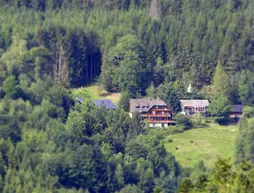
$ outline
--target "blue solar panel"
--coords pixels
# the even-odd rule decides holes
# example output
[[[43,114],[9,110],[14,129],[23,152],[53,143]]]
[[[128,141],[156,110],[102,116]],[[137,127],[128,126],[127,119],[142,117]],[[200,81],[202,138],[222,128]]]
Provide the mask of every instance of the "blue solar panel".
[[[76,97],[76,100],[81,103],[83,103],[83,98],[79,97]]]
[[[114,104],[109,100],[95,100],[94,102],[96,106],[100,107],[103,106],[107,109],[117,109],[117,106]]]

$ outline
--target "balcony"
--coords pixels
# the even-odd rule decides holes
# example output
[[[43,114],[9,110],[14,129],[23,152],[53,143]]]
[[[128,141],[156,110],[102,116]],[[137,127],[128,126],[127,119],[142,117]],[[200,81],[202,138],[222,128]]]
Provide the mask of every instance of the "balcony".
[[[144,117],[157,118],[162,117],[163,118],[167,117],[171,117],[171,114],[150,114]]]
[[[154,108],[153,111],[170,111],[170,109],[168,108]]]
[[[171,120],[149,120],[149,123],[175,123],[175,121]]]

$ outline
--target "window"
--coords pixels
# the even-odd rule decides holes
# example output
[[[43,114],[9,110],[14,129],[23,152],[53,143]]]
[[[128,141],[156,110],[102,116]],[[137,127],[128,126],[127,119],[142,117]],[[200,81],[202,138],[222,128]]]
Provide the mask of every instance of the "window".
[[[162,115],[164,115],[164,111],[162,111]]]

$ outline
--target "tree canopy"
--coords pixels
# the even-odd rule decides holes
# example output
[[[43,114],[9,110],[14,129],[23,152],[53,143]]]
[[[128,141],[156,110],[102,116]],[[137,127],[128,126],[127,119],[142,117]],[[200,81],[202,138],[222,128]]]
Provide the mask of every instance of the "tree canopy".
[[[143,97],[147,95],[155,98],[159,97],[169,103],[175,112],[180,112],[180,99],[198,97],[210,98],[206,89],[212,86],[212,100],[209,109],[210,113],[215,116],[218,122],[223,122],[227,117],[230,103],[254,104],[254,93],[253,64],[254,60],[253,25],[254,1],[242,0],[216,0],[212,1],[198,0],[39,0],[0,0],[0,185],[0,192],[7,193],[39,192],[52,193],[71,193],[78,192],[93,193],[106,192],[169,193],[177,192],[183,177],[189,177],[191,171],[180,166],[172,154],[166,151],[161,136],[149,135],[148,129],[140,121],[138,115],[131,119],[123,109],[128,109],[128,99]],[[252,164],[233,165],[226,160],[219,160],[212,172],[208,174],[204,170],[198,178],[184,180],[179,190],[183,192],[200,191],[253,192]],[[99,81],[107,91],[122,91],[121,108],[115,111],[95,107],[92,102],[88,101],[81,105],[74,102],[71,89],[92,83]],[[237,163],[241,163],[242,158],[253,163],[252,137],[252,109],[240,123],[240,128]],[[180,115],[177,120],[187,127],[191,124]],[[185,93],[189,84],[195,92],[191,94]]]

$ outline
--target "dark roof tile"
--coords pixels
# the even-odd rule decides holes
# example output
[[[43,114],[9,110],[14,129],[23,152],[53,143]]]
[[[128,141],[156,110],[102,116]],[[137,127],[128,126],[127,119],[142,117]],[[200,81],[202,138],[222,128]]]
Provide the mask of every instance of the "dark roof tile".
[[[140,113],[142,112],[146,112],[150,110],[150,108],[154,106],[154,105],[163,106],[167,106],[167,104],[163,101],[160,99],[145,98],[143,99],[130,99],[130,112],[133,113],[136,111]]]
[[[243,112],[243,109],[244,105],[231,105],[231,108],[230,112],[241,113]]]

